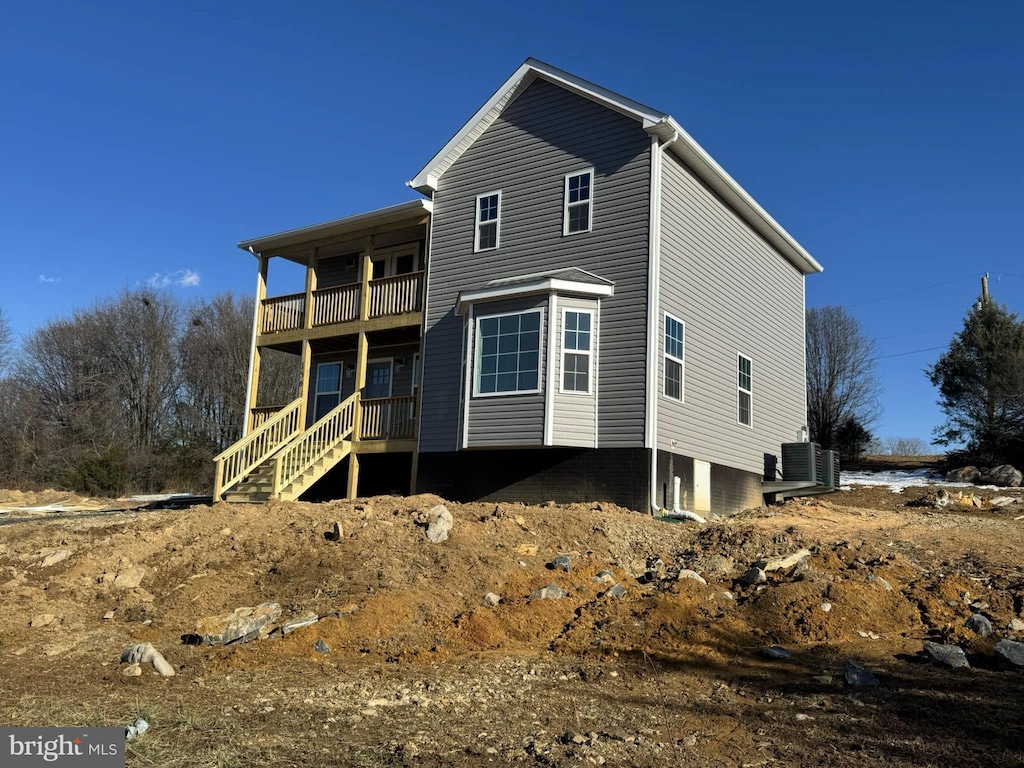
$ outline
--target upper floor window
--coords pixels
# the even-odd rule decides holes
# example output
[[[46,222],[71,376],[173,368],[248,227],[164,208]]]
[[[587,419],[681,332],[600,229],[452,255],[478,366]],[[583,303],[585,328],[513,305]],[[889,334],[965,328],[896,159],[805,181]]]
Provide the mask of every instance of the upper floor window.
[[[586,394],[590,394],[590,382],[592,339],[592,313],[588,311],[564,310],[563,317],[562,371],[562,391]]]
[[[539,392],[540,336],[541,313],[538,309],[525,312],[477,318],[476,391],[476,395],[489,395]]]
[[[685,327],[683,322],[666,313],[665,318],[664,363],[664,396],[683,402],[684,399],[684,341]]]
[[[738,358],[738,380],[737,384],[738,394],[738,423],[747,426],[752,426],[752,360],[739,353]]]
[[[563,228],[563,235],[591,231],[593,180],[593,169],[569,174],[565,178]]]
[[[499,244],[499,234],[501,191],[479,195],[476,200],[476,214],[474,251],[496,249]]]

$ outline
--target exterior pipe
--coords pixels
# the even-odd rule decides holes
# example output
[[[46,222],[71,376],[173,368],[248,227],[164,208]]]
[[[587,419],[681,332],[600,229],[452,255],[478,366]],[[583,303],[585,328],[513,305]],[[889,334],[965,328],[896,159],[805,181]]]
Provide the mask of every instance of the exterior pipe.
[[[676,475],[673,479],[673,509],[669,512],[664,513],[666,517],[681,519],[691,520],[702,524],[707,523],[705,519],[695,513],[685,510],[680,509],[679,504],[681,480]]]

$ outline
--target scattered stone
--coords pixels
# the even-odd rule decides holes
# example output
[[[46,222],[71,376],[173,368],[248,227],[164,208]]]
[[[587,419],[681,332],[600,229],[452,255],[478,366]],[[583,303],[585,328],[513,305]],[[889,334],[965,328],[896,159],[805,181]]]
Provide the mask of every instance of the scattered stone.
[[[877,685],[878,681],[875,675],[867,668],[849,659],[844,662],[844,677],[847,684],[851,686],[870,686]]]
[[[828,602],[823,602],[820,607],[823,612],[828,613],[832,610],[832,604]]]
[[[974,613],[969,617],[965,623],[966,627],[981,636],[986,637],[992,634],[993,628],[989,619],[982,614],[978,613]]]
[[[924,642],[924,652],[932,663],[948,667],[952,669],[969,668],[970,665],[963,650],[959,646],[939,644],[930,642]]]
[[[30,620],[29,625],[31,627],[40,627],[49,625],[56,619],[55,615],[50,613],[43,613],[35,616]]]
[[[220,530],[219,534],[226,537],[231,535],[232,531],[229,527],[226,527]]]
[[[603,570],[590,580],[596,583],[605,584],[614,582],[614,576],[612,572],[608,570]]]
[[[484,595],[484,601],[487,605],[494,606],[499,605],[501,598],[497,593],[490,592]]]
[[[332,526],[331,530],[325,531],[323,535],[326,540],[335,542],[340,541],[343,535],[343,528],[339,522],[335,521]]]
[[[609,597],[616,598],[620,598],[626,595],[626,588],[620,584],[616,584],[606,591],[605,595]]]
[[[128,647],[122,653],[120,659],[121,663],[138,664],[151,663],[158,674],[165,677],[174,676],[175,672],[173,668],[153,645],[149,643],[143,643]]]
[[[319,620],[319,616],[314,613],[308,613],[298,617],[294,618],[282,624],[280,628],[282,634],[286,635],[303,627],[312,625]]]
[[[732,592],[727,590],[721,593],[721,597],[726,600],[731,600],[729,601],[735,600],[735,596]]]
[[[893,591],[893,587],[885,578],[876,576],[870,573],[867,581],[876,583],[883,587],[887,591]]]
[[[1004,464],[993,468],[981,474],[980,483],[987,485],[995,485],[1001,487],[1020,487],[1024,476],[1019,470],[1008,464]]]
[[[809,563],[809,557],[805,557],[800,559],[791,571],[791,576],[798,579],[805,579],[807,575],[812,570]]]
[[[568,573],[571,568],[571,558],[566,555],[559,555],[549,565],[550,568],[554,570],[560,570]]]
[[[794,716],[797,721],[805,721],[814,720],[814,717],[803,713],[799,713]]]
[[[691,564],[696,571],[711,576],[726,577],[734,572],[736,567],[734,558],[716,553],[700,557],[694,560]]]
[[[791,659],[792,653],[782,646],[774,645],[772,646],[762,647],[760,650],[760,655],[768,659],[777,660],[782,660]]]
[[[122,670],[122,675],[126,677],[137,677],[142,675],[142,669],[140,664],[136,663],[131,663]]]
[[[803,549],[786,556],[781,556],[759,560],[753,565],[766,572],[771,572],[779,570],[788,570],[794,567],[802,560],[811,554],[808,549]]]
[[[62,549],[49,552],[39,563],[39,567],[48,567],[61,562],[66,559],[72,554],[72,550]]]
[[[112,582],[115,589],[121,589],[125,590],[132,589],[139,587],[146,573],[145,568],[141,567],[135,567],[118,573]]]
[[[113,619],[115,615],[115,611],[109,611],[104,614],[102,618],[105,620],[109,620]]]
[[[1016,666],[1024,666],[1024,643],[1014,641],[1006,639],[1003,639],[995,644],[995,653],[1002,658]]]
[[[707,585],[707,581],[699,574],[695,571],[688,569],[682,569],[677,576],[677,580],[681,581],[687,579],[694,580],[703,585]]]
[[[539,548],[535,545],[520,544],[515,549],[515,553],[520,556],[531,557],[536,556]]]
[[[147,721],[140,718],[126,728],[126,740],[129,741],[139,737],[149,729],[149,725]]]
[[[739,582],[749,585],[759,584],[767,582],[767,576],[765,571],[755,565],[749,569],[740,577]]]
[[[530,594],[530,599],[551,600],[567,597],[565,591],[560,587],[554,584],[550,584],[535,590]]]
[[[1006,629],[1012,631],[1016,632],[1020,632],[1024,631],[1024,621],[1019,618],[1014,618],[1007,623]]]
[[[444,505],[437,505],[427,512],[428,525],[426,533],[427,539],[433,543],[440,543],[448,539],[451,530],[454,522],[453,518],[451,514]]]
[[[944,478],[946,482],[973,483],[977,481],[981,476],[981,471],[976,467],[970,466],[960,468],[951,470],[947,472]]]
[[[227,614],[204,618],[198,622],[195,633],[185,637],[185,641],[192,644],[223,645],[239,642],[247,642],[266,633],[267,627],[281,616],[281,607],[278,603],[270,602],[254,607],[243,607]]]
[[[833,683],[834,677],[831,675],[824,674],[812,676],[812,680],[817,683],[823,685],[829,685]]]
[[[993,507],[1000,508],[1008,506],[1017,503],[1017,499],[1013,497],[1003,496],[998,496],[989,500],[989,505]]]
[[[331,652],[330,648],[323,639],[318,639],[314,644],[314,649],[318,652],[323,654],[327,654]]]

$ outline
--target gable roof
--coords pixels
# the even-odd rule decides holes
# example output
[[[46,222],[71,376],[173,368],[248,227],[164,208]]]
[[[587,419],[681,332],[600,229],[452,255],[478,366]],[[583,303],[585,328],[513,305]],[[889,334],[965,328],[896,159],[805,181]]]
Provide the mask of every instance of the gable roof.
[[[490,98],[416,175],[407,185],[428,196],[435,190],[441,177],[501,114],[511,102],[538,78],[543,78],[581,96],[638,121],[646,131],[661,141],[731,206],[746,222],[805,274],[823,271],[822,266],[723,169],[671,116],[613,92],[533,58],[528,58],[502,85]]]

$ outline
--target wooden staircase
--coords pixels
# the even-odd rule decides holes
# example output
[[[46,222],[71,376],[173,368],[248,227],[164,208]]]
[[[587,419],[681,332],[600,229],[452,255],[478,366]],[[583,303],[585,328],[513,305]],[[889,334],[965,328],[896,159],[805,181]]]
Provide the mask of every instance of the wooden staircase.
[[[356,407],[360,397],[357,393],[348,398],[305,431],[298,430],[299,399],[216,458],[215,500],[222,498],[226,501],[255,503],[275,499],[290,501],[296,499],[325,474],[351,453]]]

